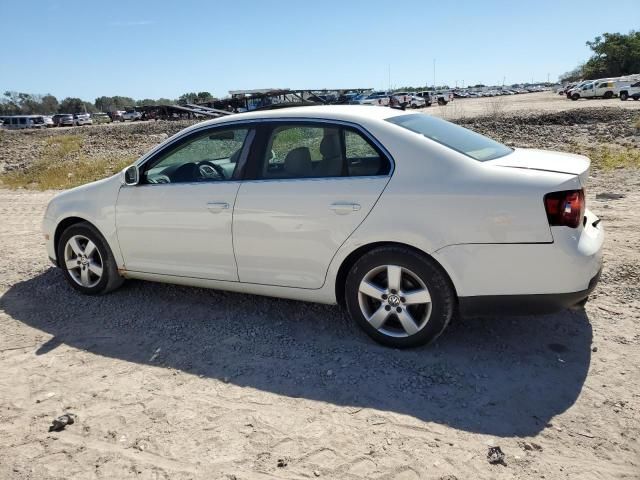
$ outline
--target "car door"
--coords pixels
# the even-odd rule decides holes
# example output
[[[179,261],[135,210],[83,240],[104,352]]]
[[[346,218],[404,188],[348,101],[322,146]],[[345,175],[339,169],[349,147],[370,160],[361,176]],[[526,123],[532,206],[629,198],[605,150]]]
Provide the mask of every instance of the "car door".
[[[389,180],[392,170],[392,163],[389,155],[376,141],[358,127],[326,122],[282,121],[263,125],[257,138],[255,153],[251,158],[248,174],[240,188],[234,212],[234,245],[240,282],[317,289],[323,285],[330,261],[340,246],[365,218],[376,202]]]
[[[133,186],[123,186],[119,192],[116,211],[116,224],[119,243],[127,270],[150,273],[231,281],[238,280],[232,240],[232,218],[242,167],[255,131],[245,126],[202,128],[169,145],[157,153],[140,167],[140,184]]]

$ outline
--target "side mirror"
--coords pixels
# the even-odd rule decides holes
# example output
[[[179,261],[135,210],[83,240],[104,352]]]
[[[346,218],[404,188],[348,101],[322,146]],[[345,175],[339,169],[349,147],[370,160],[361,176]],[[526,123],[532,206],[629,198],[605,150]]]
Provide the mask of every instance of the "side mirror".
[[[123,185],[133,186],[139,184],[139,168],[135,165],[131,165],[123,170]]]

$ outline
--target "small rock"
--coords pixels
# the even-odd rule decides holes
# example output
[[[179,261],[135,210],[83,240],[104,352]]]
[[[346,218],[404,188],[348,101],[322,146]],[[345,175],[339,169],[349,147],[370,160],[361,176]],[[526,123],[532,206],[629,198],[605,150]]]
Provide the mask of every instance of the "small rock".
[[[333,375],[333,371],[330,369],[331,370],[327,370],[326,374],[328,375],[326,376],[331,376]]]
[[[596,199],[599,200],[615,200],[623,198],[625,198],[625,194],[614,193],[606,192],[602,192],[604,193],[600,193],[596,194]]]
[[[598,351],[598,347],[594,346],[592,349],[592,353],[593,351],[594,353]]]
[[[314,470],[313,472],[314,476],[319,477],[321,475],[319,471],[318,470]]]
[[[286,458],[279,458],[277,461],[277,467],[279,468],[283,468],[287,466],[288,464],[288,459]]]
[[[488,448],[487,459],[490,464],[501,464],[506,466],[505,460],[505,455],[499,446],[493,446]]]
[[[60,416],[52,421],[52,425],[49,428],[49,432],[55,431],[56,432],[64,430],[66,426],[74,424],[77,420],[77,415],[71,413],[67,413]]]

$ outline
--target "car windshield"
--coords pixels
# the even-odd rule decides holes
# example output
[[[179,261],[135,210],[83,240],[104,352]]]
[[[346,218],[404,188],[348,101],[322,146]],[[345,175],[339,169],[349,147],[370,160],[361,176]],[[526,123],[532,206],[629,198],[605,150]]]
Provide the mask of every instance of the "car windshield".
[[[487,161],[502,157],[511,153],[512,149],[500,143],[467,129],[454,124],[426,114],[409,114],[385,119],[389,122],[424,136],[458,152],[462,153],[478,161]]]

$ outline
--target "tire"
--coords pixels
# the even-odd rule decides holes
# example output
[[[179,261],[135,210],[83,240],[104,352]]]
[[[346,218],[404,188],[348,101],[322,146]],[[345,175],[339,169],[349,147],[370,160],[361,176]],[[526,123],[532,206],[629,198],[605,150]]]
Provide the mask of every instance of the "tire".
[[[629,96],[627,92],[621,92],[619,97],[621,101],[624,101],[628,100]]]
[[[439,98],[438,101],[438,105],[444,106],[445,105],[448,103],[447,101],[441,98]]]
[[[87,295],[98,295],[107,293],[121,286],[124,280],[118,273],[117,265],[111,250],[103,237],[96,228],[87,222],[83,222],[69,226],[62,234],[57,246],[58,263],[62,269],[67,280],[73,288]],[[86,252],[90,242],[94,247],[91,252]],[[70,264],[74,266],[70,268],[66,266]]]
[[[575,93],[573,94],[572,94],[570,98],[572,99],[570,100],[577,101],[580,97],[580,95],[576,93]]]
[[[613,98],[613,93],[612,91],[608,91],[604,93],[603,98],[605,99],[609,99]]]
[[[409,348],[427,344],[433,341],[445,330],[455,312],[456,300],[454,290],[447,275],[438,264],[426,256],[406,247],[398,246],[387,246],[374,249],[358,259],[349,272],[345,284],[345,302],[350,316],[371,338],[381,344],[396,348]],[[401,279],[389,284],[389,276]],[[411,291],[413,299],[408,298]],[[394,285],[400,288],[394,289]]]

